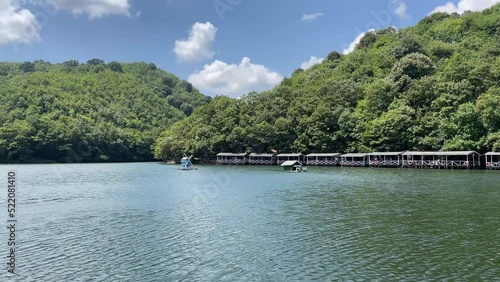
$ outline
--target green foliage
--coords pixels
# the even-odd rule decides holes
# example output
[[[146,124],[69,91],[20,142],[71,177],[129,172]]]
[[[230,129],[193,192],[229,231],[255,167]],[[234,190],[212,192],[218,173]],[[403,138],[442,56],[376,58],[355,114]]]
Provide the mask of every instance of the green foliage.
[[[356,49],[361,49],[369,47],[372,44],[377,40],[377,34],[373,31],[369,31],[371,32],[368,32],[363,36],[358,44],[357,43]]]
[[[443,123],[442,127],[447,136],[447,138],[443,147],[446,150],[479,150],[483,145],[483,141],[482,139],[485,135],[485,131],[482,125],[478,114],[475,110],[475,106],[471,103],[466,103],[459,106],[457,112],[453,113],[450,118],[449,123]]]
[[[189,84],[185,82],[177,87],[181,80],[172,75],[145,63],[125,64],[114,62],[104,65],[102,60],[94,59],[87,64],[80,64],[76,60],[53,65],[42,61],[19,63],[0,63],[0,162],[36,162],[40,161],[75,162],[118,161],[140,161],[153,160],[152,147],[159,134],[170,125],[190,115],[194,109],[209,102],[209,98],[202,95]],[[173,107],[169,101],[170,97],[180,101],[179,105]]]
[[[191,152],[202,157],[212,157],[220,151],[243,152],[247,151],[266,152],[275,149],[281,152],[345,152],[383,150],[478,150],[482,152],[500,148],[500,58],[500,27],[500,4],[479,13],[467,13],[462,16],[437,13],[422,20],[417,26],[398,31],[392,28],[366,34],[354,52],[348,55],[342,55],[336,51],[331,52],[322,63],[308,70],[297,70],[273,90],[260,93],[252,93],[240,99],[221,97],[215,99],[208,105],[195,109],[192,116],[171,126],[164,134],[171,139],[158,139],[155,152],[157,158],[174,158],[182,152]]]
[[[121,64],[117,62],[112,62],[108,64],[109,69],[112,71],[117,72],[121,72],[119,73],[123,72],[123,69]]]
[[[393,52],[395,57],[398,59],[400,59],[407,55],[414,53],[425,53],[425,52],[422,46],[418,40],[411,36],[404,34],[406,35],[403,35],[400,41],[400,45],[395,48]]]
[[[483,94],[477,99],[476,108],[477,112],[478,112],[483,125],[490,133],[500,132],[500,87],[493,87]]]
[[[378,118],[370,122],[365,133],[366,138],[365,143],[376,151],[402,151],[412,147],[411,142],[412,138],[410,128],[415,124],[415,110],[407,106],[398,106],[398,107],[390,110],[384,113]]]
[[[434,74],[436,68],[434,64],[430,58],[425,55],[417,53],[413,53],[404,57],[398,62],[394,66],[391,73],[394,81],[397,81],[401,79],[406,76],[412,79],[418,79],[422,77]]]
[[[24,73],[30,73],[35,72],[35,64],[31,62],[23,62],[19,67],[20,70]]]
[[[103,60],[94,58],[95,59],[88,60],[87,63],[88,65],[92,65],[96,66],[99,65],[103,65],[105,62]]]

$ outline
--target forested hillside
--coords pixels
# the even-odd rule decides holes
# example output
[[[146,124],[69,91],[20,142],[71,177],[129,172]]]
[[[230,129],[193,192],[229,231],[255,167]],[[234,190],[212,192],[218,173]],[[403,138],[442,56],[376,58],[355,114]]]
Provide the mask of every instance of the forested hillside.
[[[129,161],[153,160],[152,146],[159,133],[173,123],[190,115],[195,108],[208,103],[211,99],[201,94],[189,83],[159,69],[153,64],[140,63],[124,64],[113,62],[107,64],[97,58],[82,64],[76,61],[70,61],[59,64],[52,64],[42,61],[18,63],[0,63],[0,162],[26,162],[51,161],[62,162]]]
[[[490,9],[476,13],[466,13],[462,15],[438,13],[421,20],[417,26],[400,30],[389,28],[366,34],[353,53],[348,55],[332,52],[322,63],[306,71],[299,69],[273,90],[261,93],[252,93],[240,99],[217,97],[209,104],[195,110],[193,115],[169,127],[156,142],[155,157],[165,159],[176,159],[183,152],[190,152],[201,157],[212,157],[220,151],[241,152],[267,152],[274,149],[284,152],[352,152],[418,150],[476,150],[482,152],[500,149],[500,4]]]

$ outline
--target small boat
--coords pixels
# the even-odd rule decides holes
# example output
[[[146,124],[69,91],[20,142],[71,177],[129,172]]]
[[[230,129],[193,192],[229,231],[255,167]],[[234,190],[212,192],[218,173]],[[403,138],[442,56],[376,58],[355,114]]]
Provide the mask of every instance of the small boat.
[[[307,172],[307,167],[303,166],[303,165],[301,162],[297,161],[287,161],[283,163],[281,165],[284,169],[284,171],[295,172]]]
[[[181,159],[181,166],[177,169],[180,170],[186,170],[184,171],[193,170],[197,170],[198,168],[193,165],[191,161],[192,156],[189,157],[185,156],[185,157]]]

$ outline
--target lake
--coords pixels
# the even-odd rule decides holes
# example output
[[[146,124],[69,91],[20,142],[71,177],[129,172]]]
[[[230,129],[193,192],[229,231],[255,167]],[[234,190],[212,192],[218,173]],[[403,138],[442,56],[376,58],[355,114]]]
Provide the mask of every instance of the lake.
[[[0,191],[0,255],[4,269],[7,261],[7,170],[14,169],[17,173],[17,275],[14,279],[4,271],[0,274],[0,281],[319,281],[420,281],[424,280],[457,281],[491,281],[500,279],[500,171],[464,171],[309,167],[309,173],[285,173],[278,167],[257,167],[201,166],[198,171],[177,171],[175,166],[152,163],[113,164],[0,165],[0,178],[4,186]]]

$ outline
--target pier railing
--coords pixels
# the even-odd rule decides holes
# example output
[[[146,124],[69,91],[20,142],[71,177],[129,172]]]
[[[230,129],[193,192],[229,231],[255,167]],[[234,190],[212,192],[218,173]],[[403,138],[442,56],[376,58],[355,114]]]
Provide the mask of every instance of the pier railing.
[[[370,161],[369,164],[370,166],[375,167],[400,167],[402,163],[401,161],[397,160],[384,160],[382,161]]]
[[[248,162],[248,164],[253,165],[271,165],[275,164],[275,161],[271,160],[258,160],[250,159]]]
[[[477,161],[454,161],[436,160],[432,161],[422,160],[405,160],[401,163],[403,167],[424,168],[464,168],[468,169],[473,168],[478,168],[481,164]]]
[[[259,154],[253,153],[248,156],[248,154],[241,154],[221,153],[217,155],[217,165],[280,165],[287,161],[292,161],[296,160],[309,166],[336,166],[338,165],[348,167],[383,167],[418,168],[441,169],[478,169],[483,168],[495,170],[500,170],[500,153],[492,152],[482,155],[474,151],[442,151],[438,152],[424,151],[407,151],[403,152],[388,152],[360,153],[350,153],[346,154],[332,153],[310,154],[306,156],[299,154]]]
[[[311,160],[306,162],[306,165],[313,166],[334,166],[339,164],[339,162],[334,160]]]
[[[223,160],[217,160],[217,164],[222,165],[244,165],[248,162],[247,161],[246,159],[227,159]]]
[[[487,162],[486,164],[486,168],[489,169],[495,169],[493,170],[499,169],[500,171],[500,162]]]
[[[341,161],[341,166],[359,167],[363,167],[366,166],[367,163],[364,161]]]

